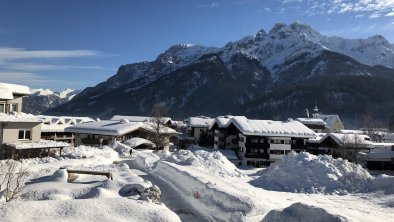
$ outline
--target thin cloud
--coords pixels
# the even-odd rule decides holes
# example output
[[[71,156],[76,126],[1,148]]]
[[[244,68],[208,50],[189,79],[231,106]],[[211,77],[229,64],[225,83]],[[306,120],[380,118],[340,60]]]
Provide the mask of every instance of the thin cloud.
[[[372,19],[381,17],[381,14],[375,13],[373,14],[372,14],[368,17]]]
[[[286,5],[297,5],[302,4],[305,11],[306,8],[306,13],[321,14],[330,14],[337,13],[335,14],[354,13],[369,12],[373,15],[390,13],[391,15],[390,11],[394,11],[394,0],[334,0],[328,1],[324,0],[276,0]],[[375,16],[369,17],[374,18],[378,18]]]
[[[392,17],[390,16],[394,16],[394,11],[388,13],[384,16]]]
[[[54,58],[71,58],[86,57],[101,56],[106,55],[103,53],[98,51],[90,50],[26,50],[22,48],[0,48],[0,59],[6,60],[25,59],[40,59],[45,58],[43,59]]]
[[[3,69],[20,70],[33,71],[54,70],[60,70],[81,69],[90,69],[88,70],[95,69],[100,69],[100,70],[104,69],[103,67],[99,66],[88,66],[68,65],[47,64],[22,63],[0,63],[0,64]]]
[[[38,85],[53,83],[59,82],[59,80],[49,79],[45,77],[33,73],[25,72],[0,72],[0,82],[14,83],[19,84],[35,86]]]

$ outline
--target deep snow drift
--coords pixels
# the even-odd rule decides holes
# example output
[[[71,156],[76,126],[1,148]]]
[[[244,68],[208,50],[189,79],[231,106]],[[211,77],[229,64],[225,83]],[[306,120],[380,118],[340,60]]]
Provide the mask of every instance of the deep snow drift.
[[[299,153],[291,152],[280,161],[273,164],[267,170],[263,171],[259,177],[251,182],[254,186],[270,190],[290,192],[313,193],[330,193],[341,194],[366,192],[372,189],[372,177],[367,170],[363,169],[360,165],[352,163],[342,159],[335,159],[327,155],[321,155],[317,156],[304,152]]]
[[[132,172],[126,164],[117,164],[118,156],[117,152],[107,146],[102,149],[84,146],[74,148],[64,150],[64,156],[59,158],[28,159],[23,160],[23,164],[29,164],[29,181],[17,199],[7,202],[0,202],[0,221],[172,221],[180,221],[178,216],[163,204],[157,202],[161,190],[150,182],[146,181]],[[78,174],[69,182],[67,169],[94,171],[103,171],[112,173],[114,180],[109,180],[106,176]]]
[[[161,181],[177,195],[180,203],[184,204],[187,209],[205,220],[216,221],[358,221],[386,221],[394,215],[392,209],[394,198],[391,191],[385,190],[394,182],[394,177],[386,176],[374,177],[359,166],[343,160],[335,159],[329,156],[315,156],[308,153],[292,153],[283,160],[273,164],[270,168],[257,171],[253,169],[238,169],[229,161],[215,151],[193,149],[191,150],[181,150],[176,153],[139,151],[133,165],[143,170],[153,177]]]

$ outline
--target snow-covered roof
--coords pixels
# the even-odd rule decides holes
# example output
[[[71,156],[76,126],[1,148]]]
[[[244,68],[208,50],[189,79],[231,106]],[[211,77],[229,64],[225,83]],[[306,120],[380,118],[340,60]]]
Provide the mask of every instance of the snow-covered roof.
[[[284,121],[260,120],[247,119],[245,116],[226,116],[224,117],[219,117],[215,118],[215,123],[217,123],[219,127],[227,127],[232,123],[245,135],[268,136],[283,136],[298,137],[313,138],[317,135],[310,129],[301,123],[297,121],[292,120]]]
[[[315,118],[296,118],[295,120],[300,122],[306,125],[319,125],[326,126],[327,124],[326,122],[321,119]]]
[[[231,117],[232,118],[241,118],[248,119],[244,116],[238,116],[226,115],[224,116],[220,116],[216,117],[212,123],[210,128],[212,128],[215,123],[217,124],[219,128],[225,128],[229,125]]]
[[[384,150],[371,151],[371,152],[367,154],[368,160],[372,160],[379,161],[377,160],[383,161],[381,160],[391,161],[391,158],[394,158],[394,151],[393,151],[390,149],[382,149]]]
[[[339,115],[335,114],[331,115],[327,115],[319,114],[319,118],[326,122],[328,127],[330,128],[334,127],[332,126],[336,123],[337,119],[342,126],[343,126],[343,125],[339,117]]]
[[[310,138],[308,141],[312,143],[319,143],[321,139],[325,136],[326,136],[327,133],[316,133],[315,132],[316,136],[315,138]]]
[[[142,116],[130,116],[116,115],[112,117],[111,120],[115,120],[119,121],[125,119],[131,122],[146,122],[150,121],[152,117]],[[162,117],[162,119],[164,123],[167,123],[172,120],[171,119],[170,117]]]
[[[59,124],[74,125],[79,123],[88,122],[94,122],[94,120],[92,118],[88,117],[83,117],[65,116],[51,116],[39,115],[37,116],[41,122],[48,124]]]
[[[134,131],[140,128],[144,125],[142,122],[131,122],[121,121],[105,120],[101,120],[103,121],[91,122],[81,123],[76,125],[65,128],[65,132],[79,133],[90,134],[105,135],[118,136],[126,134]]]
[[[346,134],[365,134],[366,132],[362,130],[347,130],[343,129],[339,131],[339,133]]]
[[[28,95],[30,94],[30,90],[29,87],[21,85],[5,83],[0,83],[0,89],[3,89],[3,93],[5,89],[6,90],[7,90],[13,94],[22,95]]]
[[[320,139],[319,143],[326,139],[326,138],[330,137],[336,142],[341,145],[348,143],[353,144],[351,143],[357,144],[355,143],[366,145],[371,145],[372,143],[370,137],[366,135],[352,134],[333,133],[327,133],[325,136]]]
[[[394,133],[390,134],[388,134],[384,135],[383,140],[388,141],[393,141],[394,143]]]
[[[124,144],[132,148],[138,147],[139,146],[143,144],[150,145],[153,147],[155,147],[155,144],[152,142],[148,140],[142,138],[136,137],[134,137],[128,140],[123,142],[123,144]]]
[[[40,122],[39,120],[35,115],[23,113],[21,113],[13,112],[8,114],[4,113],[0,113],[0,122],[35,122],[39,123]]]
[[[55,148],[68,147],[71,145],[69,144],[64,142],[60,142],[49,140],[41,140],[38,142],[25,142],[7,143],[6,145],[13,147],[17,149],[30,149],[49,148]]]
[[[65,128],[65,132],[92,134],[103,135],[118,136],[127,134],[141,128],[148,131],[154,131],[152,125],[148,123],[142,122],[132,122],[121,120],[123,121],[107,120],[103,120],[95,122],[88,122],[82,123],[72,126]],[[165,133],[170,134],[177,133],[176,131],[168,127],[161,126],[161,133]]]
[[[12,100],[13,98],[13,96],[12,91],[11,91],[8,89],[4,88],[0,88],[0,99],[7,100]]]
[[[203,116],[198,116],[200,117],[190,117],[184,122],[187,122],[187,126],[192,127],[197,127],[208,128],[213,124],[214,120],[215,119]]]

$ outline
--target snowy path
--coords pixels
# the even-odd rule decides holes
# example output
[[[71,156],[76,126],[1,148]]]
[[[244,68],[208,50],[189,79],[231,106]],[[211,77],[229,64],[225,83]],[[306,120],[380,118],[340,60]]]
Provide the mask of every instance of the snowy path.
[[[131,168],[132,172],[141,177],[145,180],[148,180],[159,187],[162,192],[161,200],[168,208],[174,212],[180,217],[182,221],[193,222],[200,222],[207,221],[199,216],[195,215],[195,213],[191,211],[188,203],[182,200],[178,193],[173,190],[167,183],[160,178],[151,174],[142,171],[137,169],[134,163],[133,165],[134,159],[132,158],[128,159],[124,159],[120,161],[127,164]]]

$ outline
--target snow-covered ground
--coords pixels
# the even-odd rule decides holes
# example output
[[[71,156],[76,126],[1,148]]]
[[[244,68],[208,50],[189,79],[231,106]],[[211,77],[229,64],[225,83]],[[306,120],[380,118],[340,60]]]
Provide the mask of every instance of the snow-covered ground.
[[[237,168],[218,151],[193,149],[173,152],[145,150],[133,152],[133,157],[127,157],[128,151],[127,147],[118,147],[101,149],[83,146],[73,149],[65,149],[64,157],[22,160],[23,164],[29,164],[29,182],[18,198],[7,203],[0,201],[0,215],[1,221],[121,221],[307,221],[390,221],[394,216],[394,176],[372,174],[358,166],[346,161],[333,159],[329,156],[316,156],[306,153],[291,153],[282,160],[267,168]],[[111,172],[115,180],[110,180],[103,176],[80,175],[72,182],[67,182],[67,169]],[[161,203],[154,203],[147,198],[146,188],[155,189],[156,185],[161,189]],[[120,157],[114,149],[124,155]]]
[[[83,146],[73,149],[65,150],[65,156],[59,159],[51,158],[23,160],[23,164],[29,164],[29,181],[17,199],[7,202],[0,202],[0,221],[124,221],[180,221],[179,217],[162,203],[154,203],[147,199],[143,189],[152,187],[152,183],[143,179],[131,171],[126,164],[116,163],[119,154],[107,147],[100,149]],[[110,180],[103,176],[85,175],[80,175],[72,182],[67,181],[68,176],[66,169],[111,172],[115,180]]]
[[[223,157],[220,152],[194,151],[181,150],[175,153],[152,152],[140,151],[135,160],[131,165],[145,171],[153,177],[163,182],[179,196],[179,201],[187,204],[188,210],[198,217],[208,221],[368,221],[390,221],[394,215],[394,197],[393,193],[394,176],[373,176],[360,167],[346,161],[333,159],[328,156],[316,156],[305,153],[298,154],[292,153],[283,160],[266,169],[238,169]]]

